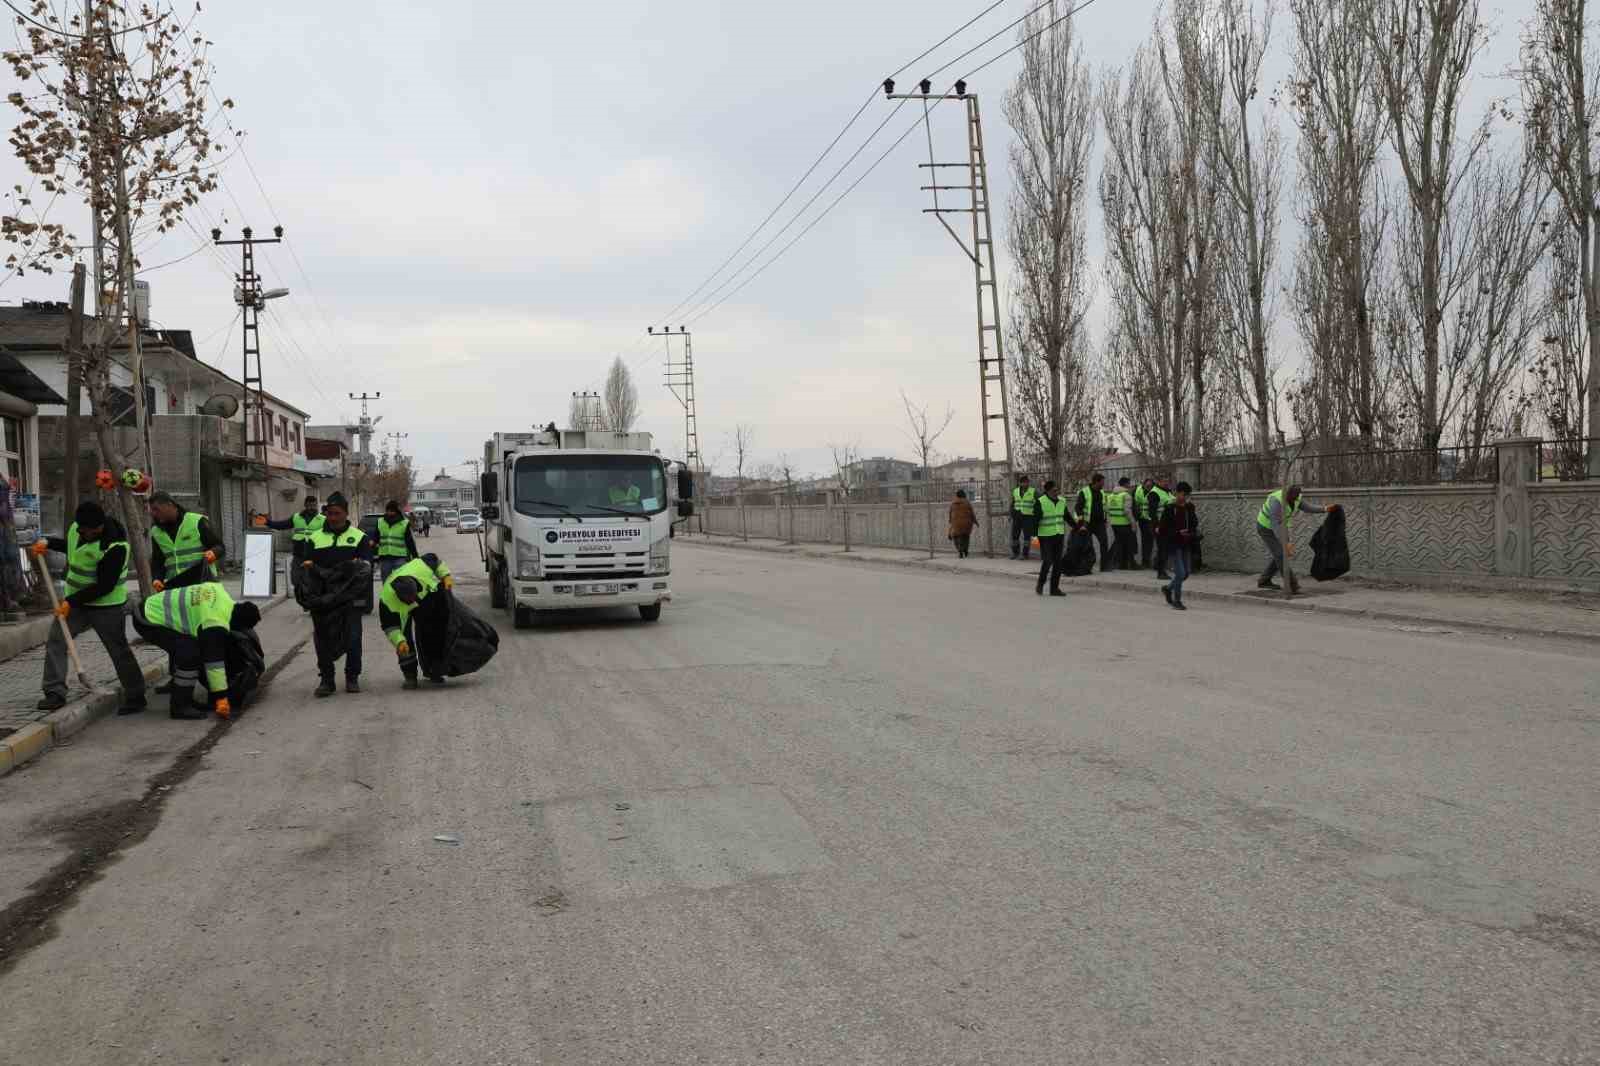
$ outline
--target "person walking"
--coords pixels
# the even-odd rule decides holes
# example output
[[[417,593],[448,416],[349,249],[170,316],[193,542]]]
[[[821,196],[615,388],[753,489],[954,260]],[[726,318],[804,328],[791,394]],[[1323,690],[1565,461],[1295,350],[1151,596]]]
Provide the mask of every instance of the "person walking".
[[[310,536],[302,568],[311,571],[302,582],[303,589],[313,578],[321,588],[352,590],[348,595],[330,597],[335,601],[312,612],[319,681],[313,696],[323,699],[336,693],[335,668],[338,658],[345,658],[346,692],[360,693],[359,677],[362,671],[362,618],[371,607],[373,542],[349,520],[346,497],[336,491],[325,506],[325,526]]]
[[[1150,569],[1154,550],[1154,520],[1160,516],[1151,512],[1155,500],[1151,492],[1155,485],[1155,479],[1146,475],[1134,492],[1135,505],[1140,541],[1139,569]]]
[[[1112,555],[1115,568],[1124,570],[1134,568],[1137,548],[1135,536],[1136,514],[1130,478],[1121,477],[1117,489],[1106,496],[1108,521],[1113,536]]]
[[[378,543],[377,554],[381,580],[386,581],[395,570],[409,560],[417,558],[420,554],[414,540],[410,519],[404,515],[398,502],[390,499],[386,504],[384,515],[377,520]]]
[[[206,582],[167,590],[147,598],[133,620],[141,637],[165,650],[174,663],[173,683],[169,691],[169,716],[174,719],[195,720],[205,718],[208,712],[194,706],[194,688],[203,671],[211,712],[224,719],[232,714],[227,663],[230,630],[249,631],[260,621],[259,609],[253,603],[235,603],[220,582]]]
[[[1340,505],[1314,506],[1303,497],[1301,485],[1290,485],[1268,494],[1257,516],[1257,532],[1268,554],[1268,563],[1258,581],[1258,588],[1280,590],[1273,578],[1286,567],[1286,559],[1293,558],[1292,524],[1295,513],[1326,514],[1338,509]],[[1297,583],[1291,574],[1289,578],[1291,595],[1298,593]]]
[[[1174,501],[1174,495],[1171,489],[1171,475],[1160,474],[1151,490],[1153,497],[1151,505],[1152,514],[1158,516]],[[1167,581],[1171,579],[1167,569],[1167,551],[1165,542],[1157,536],[1155,548],[1155,564],[1157,572],[1156,576],[1158,580]]]
[[[1047,479],[1043,493],[1037,500],[1040,518],[1038,532],[1041,556],[1041,566],[1036,586],[1036,594],[1042,595],[1048,579],[1051,596],[1064,596],[1060,586],[1062,553],[1065,536],[1068,506],[1066,500],[1058,495],[1056,483]]]
[[[1025,474],[1019,477],[1017,485],[1012,489],[1012,501],[1010,535],[1010,551],[1012,559],[1026,559],[1030,558],[1032,538],[1037,535],[1038,519],[1037,502],[1038,494],[1031,486],[1029,476]]]
[[[1172,575],[1170,583],[1162,586],[1162,591],[1167,603],[1176,610],[1187,610],[1182,598],[1183,585],[1190,573],[1191,551],[1200,541],[1198,517],[1195,507],[1189,500],[1191,486],[1186,482],[1179,482],[1171,501],[1165,504],[1155,525],[1156,533],[1165,546],[1165,556]]]
[[[1100,572],[1107,572],[1109,559],[1106,505],[1103,474],[1095,473],[1088,484],[1079,489],[1076,498],[1076,513],[1073,518],[1075,526],[1090,533],[1097,543]]]
[[[958,489],[949,509],[948,526],[948,535],[957,550],[958,558],[968,558],[972,532],[978,524],[973,507],[963,489]]]
[[[396,651],[403,676],[403,689],[418,689],[419,658],[423,672],[433,684],[444,685],[445,640],[450,616],[449,601],[454,582],[449,568],[431,553],[404,563],[386,580],[379,598],[379,624]]]
[[[38,558],[50,550],[66,553],[65,595],[55,613],[74,637],[91,627],[100,639],[115,668],[123,693],[118,715],[133,715],[146,709],[146,683],[142,668],[130,648],[126,630],[126,580],[131,552],[124,527],[106,514],[100,504],[87,500],[78,506],[64,537],[35,540],[29,551]],[[41,685],[43,697],[36,705],[39,711],[54,711],[66,704],[68,649],[61,623],[49,627]]]
[[[157,491],[150,496],[149,509],[153,524],[151,530],[151,565],[152,587],[156,592],[203,582],[221,580],[217,565],[227,554],[225,544],[204,515],[184,509],[169,493]]]

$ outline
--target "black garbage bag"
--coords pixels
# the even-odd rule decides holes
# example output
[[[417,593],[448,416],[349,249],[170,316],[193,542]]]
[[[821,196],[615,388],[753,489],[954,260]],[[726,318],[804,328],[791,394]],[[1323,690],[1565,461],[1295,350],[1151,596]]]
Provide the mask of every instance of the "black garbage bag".
[[[1350,570],[1350,558],[1345,529],[1345,516],[1342,508],[1329,512],[1322,524],[1310,540],[1314,555],[1310,572],[1313,579],[1323,581],[1336,579]]]
[[[498,650],[498,633],[489,623],[479,618],[454,597],[450,596],[450,610],[444,641],[443,675],[456,677],[474,673],[490,661]]]
[[[352,560],[333,567],[312,566],[304,570],[299,585],[295,588],[296,601],[306,610],[314,615],[327,614],[342,614],[340,608],[355,607],[369,614],[373,607],[372,564],[363,560]]]
[[[1073,529],[1068,535],[1062,562],[1062,574],[1070,577],[1083,576],[1092,572],[1095,560],[1095,542],[1091,533],[1087,530]]]
[[[253,631],[230,631],[226,657],[226,667],[229,684],[230,700],[235,711],[242,710],[258,687],[265,668],[264,653],[257,634]]]

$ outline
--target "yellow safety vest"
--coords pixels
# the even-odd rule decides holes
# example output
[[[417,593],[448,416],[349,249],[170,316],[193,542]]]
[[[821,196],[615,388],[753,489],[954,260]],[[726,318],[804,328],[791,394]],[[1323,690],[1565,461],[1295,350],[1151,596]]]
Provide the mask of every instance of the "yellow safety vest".
[[[380,593],[380,603],[399,619],[398,626],[384,630],[386,636],[396,648],[404,639],[404,629],[410,614],[419,603],[439,587],[443,578],[450,576],[449,568],[441,561],[436,569],[432,568],[422,559],[414,559],[397,568],[386,581]],[[408,577],[417,581],[419,588],[417,603],[407,604],[394,592],[394,583],[401,577]]]
[[[1258,525],[1271,531],[1270,506],[1272,501],[1276,499],[1282,506],[1283,514],[1283,526],[1287,534],[1292,520],[1293,512],[1285,500],[1285,489],[1279,489],[1269,494],[1258,513]]]
[[[303,542],[309,539],[310,534],[321,529],[325,523],[325,516],[319,513],[315,515],[308,521],[301,512],[296,512],[292,517],[293,527],[292,541],[297,542]]]
[[[165,559],[166,578],[170,580],[201,563],[207,550],[200,537],[200,524],[206,517],[195,512],[186,512],[181,520],[175,537],[170,536],[159,526],[151,527],[152,542]],[[215,565],[206,566],[207,577],[215,580],[218,576]]]
[[[1106,506],[1108,513],[1109,524],[1113,526],[1126,526],[1131,524],[1131,520],[1127,514],[1127,505],[1129,493],[1119,490],[1106,494]]]
[[[116,606],[125,603],[127,599],[125,584],[130,553],[126,541],[117,541],[106,545],[99,542],[80,543],[77,523],[72,523],[67,533],[67,568],[65,580],[66,593],[69,597],[96,584],[98,579],[98,567],[107,549],[119,546],[124,547],[124,560],[122,570],[112,591],[84,605],[89,607]]]
[[[1037,501],[1041,516],[1038,534],[1040,538],[1064,535],[1067,503],[1064,497],[1058,497],[1053,501],[1047,496],[1040,496]]]
[[[377,555],[381,558],[407,558],[409,554],[405,541],[410,519],[403,518],[392,526],[385,518],[380,517],[377,521],[377,529],[379,534]]]
[[[1035,515],[1036,502],[1038,498],[1038,491],[1030,487],[1026,492],[1015,486],[1012,491],[1014,509],[1023,516],[1031,516]]]
[[[144,600],[143,610],[146,621],[197,640],[202,630],[210,628],[230,629],[234,602],[220,583],[209,582],[165,591]],[[205,666],[208,690],[213,693],[225,692],[228,687],[225,661],[206,661]]]

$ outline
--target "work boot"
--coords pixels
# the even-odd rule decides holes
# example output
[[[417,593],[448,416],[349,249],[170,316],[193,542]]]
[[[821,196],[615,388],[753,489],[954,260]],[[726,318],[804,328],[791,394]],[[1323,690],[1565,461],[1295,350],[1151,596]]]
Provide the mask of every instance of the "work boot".
[[[419,689],[420,687],[419,681],[415,675],[405,675],[402,686],[403,690],[412,691]]]
[[[1173,608],[1177,610],[1186,611],[1187,609],[1181,600],[1174,600],[1172,603]]]
[[[1163,585],[1161,590],[1168,604],[1170,605],[1174,604],[1173,594],[1170,585]]]
[[[171,693],[175,683],[169,679],[168,681],[156,687],[153,691],[159,695],[166,695]]]
[[[362,690],[358,679],[354,678],[347,678],[345,685],[346,692],[352,694],[359,694]]]
[[[1036,585],[1036,595],[1043,595],[1044,587],[1043,581]]]
[[[1157,579],[1163,581],[1170,581],[1171,579],[1170,574],[1163,570],[1158,570],[1157,575]]]
[[[1281,591],[1281,587],[1269,578],[1258,579],[1257,587],[1261,589],[1266,589],[1276,591]]]
[[[194,702],[194,689],[190,686],[175,685],[169,689],[169,717],[178,720],[199,720],[209,717],[209,708],[202,706],[196,706]]]
[[[1063,597],[1066,595],[1061,589],[1052,589],[1049,594],[1051,597]]]
[[[428,675],[428,680],[432,685],[441,686],[447,683],[445,677],[441,675]]]
[[[47,694],[41,700],[36,703],[36,709],[42,711],[53,711],[59,709],[65,705],[67,701],[64,696]]]
[[[127,697],[116,712],[117,716],[129,716],[143,713],[147,708],[147,697],[142,694],[137,696]]]
[[[325,698],[334,695],[336,691],[336,687],[334,681],[331,677],[322,677],[318,686],[314,691],[313,695],[317,698]]]

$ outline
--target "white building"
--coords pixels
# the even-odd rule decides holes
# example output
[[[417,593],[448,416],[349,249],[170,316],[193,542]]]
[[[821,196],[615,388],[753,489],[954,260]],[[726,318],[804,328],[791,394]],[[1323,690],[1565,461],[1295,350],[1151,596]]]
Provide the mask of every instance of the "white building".
[[[442,469],[430,482],[422,483],[412,489],[410,499],[413,506],[426,507],[434,511],[457,510],[464,508],[474,508],[478,506],[478,486],[470,482],[451,477]]]

